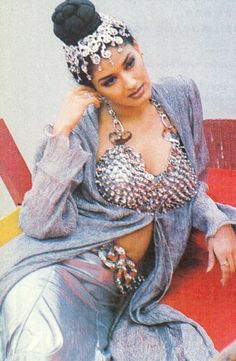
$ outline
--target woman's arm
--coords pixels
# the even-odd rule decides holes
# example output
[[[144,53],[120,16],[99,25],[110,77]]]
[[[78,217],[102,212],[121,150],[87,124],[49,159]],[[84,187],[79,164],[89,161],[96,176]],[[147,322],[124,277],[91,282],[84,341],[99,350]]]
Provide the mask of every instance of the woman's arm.
[[[236,224],[236,219],[229,219],[226,213],[220,210],[217,205],[207,194],[208,187],[206,183],[202,181],[199,181],[199,187],[198,192],[194,200],[192,210],[192,223],[193,227],[205,233],[206,240],[215,235],[219,228],[225,225],[232,224]],[[236,216],[236,209],[235,211],[235,218]]]
[[[26,192],[20,211],[20,226],[27,235],[41,239],[54,237],[65,236],[71,233],[75,230],[77,223],[77,208],[74,200],[72,196],[72,191],[82,182],[83,176],[82,168],[90,155],[82,149],[78,137],[72,133],[69,137],[63,135],[59,135],[52,138],[44,137],[43,141],[37,149],[34,159],[33,180],[33,185],[30,191]]]
[[[206,183],[207,151],[202,121],[203,119],[202,112],[202,108],[200,96],[198,89],[195,83],[191,80],[189,84],[189,92],[188,92],[190,107],[190,116],[192,124],[192,130],[198,169],[199,185],[199,189],[194,201],[192,211],[192,225],[197,229],[203,231],[206,235],[206,239],[208,242],[209,258],[208,267],[208,271],[212,270],[214,266],[216,257],[220,264],[222,272],[222,283],[225,284],[230,274],[235,271],[236,259],[236,236],[231,224],[236,224],[236,208],[234,213],[231,209],[231,217],[218,207],[217,205],[206,193],[208,188]]]
[[[65,236],[71,233],[76,229],[77,223],[77,207],[72,195],[73,190],[82,182],[83,177],[82,170],[83,166],[90,156],[90,153],[84,151],[81,146],[78,136],[73,131],[83,117],[88,106],[92,104],[99,108],[101,100],[99,93],[87,86],[79,86],[67,93],[51,132],[38,149],[35,156],[33,176],[33,185],[31,190],[26,193],[20,212],[20,226],[27,235],[41,239]]]
[[[206,238],[213,236],[222,225],[235,223],[236,219],[229,219],[225,212],[219,209],[217,205],[207,194],[208,187],[207,184],[207,174],[208,152],[203,127],[203,115],[200,95],[197,87],[193,80],[188,81],[188,96],[190,107],[190,119],[196,159],[197,169],[197,173],[199,181],[199,189],[194,201],[192,211],[192,223],[195,228],[202,231],[206,234]],[[236,209],[235,211],[235,217],[236,215]]]

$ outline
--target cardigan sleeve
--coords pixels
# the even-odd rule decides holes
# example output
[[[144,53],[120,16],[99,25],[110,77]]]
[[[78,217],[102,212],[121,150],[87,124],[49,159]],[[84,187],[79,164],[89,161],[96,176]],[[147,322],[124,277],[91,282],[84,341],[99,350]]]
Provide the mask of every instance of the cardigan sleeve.
[[[76,134],[72,133],[69,137],[59,135],[51,138],[45,136],[35,152],[32,178],[33,182],[32,188],[26,193],[21,207],[19,221],[21,229],[28,235],[40,239],[52,238],[69,235],[74,231],[77,225],[77,207],[72,195],[73,190],[83,181],[83,166],[90,156],[90,154],[82,149],[79,138]]]
[[[197,86],[192,79],[188,84],[188,95],[190,107],[190,118],[195,149],[198,176],[199,180],[199,187],[198,192],[194,200],[192,210],[192,225],[197,229],[204,232],[207,238],[214,235],[220,227],[226,224],[236,225],[236,208],[216,203],[207,195],[208,186],[207,185],[207,169],[208,155],[203,126],[203,115],[200,95]]]

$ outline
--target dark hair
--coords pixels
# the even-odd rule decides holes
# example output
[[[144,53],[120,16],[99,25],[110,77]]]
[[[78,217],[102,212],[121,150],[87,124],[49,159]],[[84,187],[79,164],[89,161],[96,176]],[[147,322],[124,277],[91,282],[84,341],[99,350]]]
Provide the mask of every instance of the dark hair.
[[[98,27],[102,23],[100,15],[96,11],[95,7],[91,1],[87,0],[66,0],[55,8],[55,10],[52,16],[52,20],[54,24],[54,28],[53,28],[55,35],[67,45],[76,45],[79,40],[93,33]],[[71,64],[67,63],[68,67],[72,74],[74,79],[80,84],[89,86],[93,87],[92,82],[88,80],[87,76],[84,72],[80,72],[80,79],[78,79],[78,75],[70,69],[70,65]],[[88,62],[88,66],[87,66],[89,74],[93,74],[92,73],[94,66],[89,56],[84,59]],[[134,44],[134,39],[130,33],[129,37],[122,37],[124,44]],[[98,51],[98,55],[102,56],[101,55],[100,51]]]

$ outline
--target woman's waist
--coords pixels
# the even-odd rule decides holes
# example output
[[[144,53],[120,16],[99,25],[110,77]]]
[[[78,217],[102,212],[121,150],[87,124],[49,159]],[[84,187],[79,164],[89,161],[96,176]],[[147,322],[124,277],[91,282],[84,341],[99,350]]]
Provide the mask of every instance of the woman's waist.
[[[106,268],[113,270],[113,277],[119,290],[123,294],[136,289],[141,284],[144,279],[141,270],[139,270],[139,263],[147,252],[152,238],[153,229],[153,225],[152,223],[139,230],[130,233],[104,245],[92,249],[92,252],[96,253]]]
[[[145,254],[149,246],[153,236],[153,222],[149,224],[138,230],[132,232],[126,235],[122,236],[115,240],[115,244],[125,249],[127,255],[131,260],[137,264],[141,261]]]

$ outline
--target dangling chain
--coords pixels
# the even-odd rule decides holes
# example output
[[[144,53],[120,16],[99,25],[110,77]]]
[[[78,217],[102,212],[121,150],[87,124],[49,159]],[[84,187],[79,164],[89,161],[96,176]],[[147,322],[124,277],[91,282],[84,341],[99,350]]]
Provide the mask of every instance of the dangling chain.
[[[163,110],[163,109],[160,103],[156,102],[156,100],[152,98],[151,100],[150,98],[150,102],[154,105],[160,116],[162,122],[166,129],[167,128],[169,130],[173,129],[173,125],[171,124],[169,120],[168,121],[169,124],[166,123],[166,119],[168,119],[168,118],[164,111]]]
[[[108,111],[112,118],[112,123],[114,131],[118,133],[119,134],[125,133],[124,132],[124,128],[122,124],[118,118],[117,117],[115,112],[111,106],[110,103],[107,102]]]
[[[126,131],[123,126],[119,119],[117,117],[115,112],[112,108],[110,104],[106,101],[107,107],[108,107],[108,111],[112,118],[112,123],[114,131],[109,134],[109,138],[112,144],[117,145],[122,145],[129,141],[130,140],[132,136],[132,134],[130,131]]]

